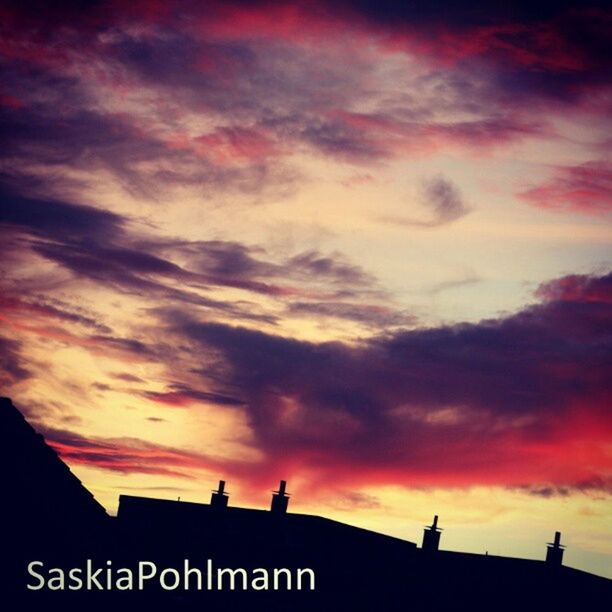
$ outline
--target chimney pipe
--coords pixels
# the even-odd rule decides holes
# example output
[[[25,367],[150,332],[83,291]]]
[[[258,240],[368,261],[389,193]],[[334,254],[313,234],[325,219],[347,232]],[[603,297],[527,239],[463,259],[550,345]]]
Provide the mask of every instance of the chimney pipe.
[[[433,520],[432,525],[425,527],[423,535],[422,548],[425,552],[432,553],[439,549],[439,543],[442,530],[437,527],[438,521],[438,515],[435,515]]]
[[[556,530],[553,543],[548,543],[547,548],[546,563],[555,566],[561,566],[562,564],[564,549],[565,548],[561,543],[561,532],[557,531]]]
[[[281,479],[278,491],[273,491],[271,506],[271,512],[276,515],[282,515],[286,514],[289,500],[289,496],[286,492],[286,481]]]
[[[229,496],[225,492],[225,484],[226,484],[224,480],[220,480],[217,490],[212,492],[210,504],[212,508],[221,509],[226,508],[228,504],[228,500]]]

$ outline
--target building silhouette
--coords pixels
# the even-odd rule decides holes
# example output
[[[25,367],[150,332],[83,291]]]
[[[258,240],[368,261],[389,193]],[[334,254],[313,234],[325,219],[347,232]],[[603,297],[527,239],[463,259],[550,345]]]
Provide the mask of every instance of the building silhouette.
[[[424,531],[422,545],[317,516],[288,512],[287,483],[283,480],[273,494],[269,511],[231,506],[224,479],[212,493],[210,504],[120,495],[117,516],[112,518],[6,398],[0,401],[0,467],[7,497],[3,502],[1,520],[3,540],[0,599],[3,609],[78,610],[113,610],[259,610],[274,611],[351,610],[367,612],[383,607],[385,611],[490,610],[572,610],[609,609],[612,602],[612,581],[561,565],[563,550],[558,531],[542,561],[441,550],[437,515]],[[164,567],[176,567],[188,559],[195,561],[209,558],[217,565],[233,568],[312,568],[316,573],[316,588],[313,592],[241,591],[203,593],[187,591],[78,592],[26,591],[26,564],[33,559],[43,559],[56,567],[72,567],[86,559],[107,560],[115,566],[133,566],[144,559]]]
[[[0,463],[3,467],[2,483],[4,491],[10,498],[3,503],[4,525],[27,525],[27,532],[23,532],[23,537],[35,538],[39,541],[51,541],[60,534],[65,538],[77,539],[90,536],[92,525],[98,532],[109,524],[109,518],[105,510],[50,446],[45,443],[43,436],[35,431],[8,399],[0,397],[0,430],[2,437],[0,448]]]

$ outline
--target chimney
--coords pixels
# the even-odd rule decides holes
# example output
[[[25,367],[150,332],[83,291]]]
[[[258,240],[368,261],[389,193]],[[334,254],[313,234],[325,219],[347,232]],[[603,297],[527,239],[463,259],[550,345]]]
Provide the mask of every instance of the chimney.
[[[286,492],[286,481],[281,479],[279,489],[278,491],[273,491],[271,506],[271,513],[278,515],[282,515],[286,514],[289,500],[289,496]]]
[[[438,515],[435,515],[432,525],[425,527],[423,535],[422,548],[424,551],[431,552],[436,552],[439,548],[439,544],[441,533],[441,529],[437,527],[438,519]]]
[[[564,546],[560,544],[561,538],[561,532],[555,532],[554,543],[548,543],[547,546],[546,563],[552,565],[557,566],[561,566],[563,557],[564,550]]]
[[[212,508],[221,509],[226,508],[228,504],[228,495],[224,492],[226,484],[224,480],[220,480],[217,490],[212,492],[210,504]]]

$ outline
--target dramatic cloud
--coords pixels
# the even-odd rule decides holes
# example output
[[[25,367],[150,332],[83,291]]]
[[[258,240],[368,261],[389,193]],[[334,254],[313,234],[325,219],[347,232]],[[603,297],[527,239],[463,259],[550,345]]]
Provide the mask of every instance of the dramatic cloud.
[[[0,6],[0,324],[0,382],[68,462],[96,468],[88,485],[110,496],[115,474],[159,476],[168,492],[210,472],[231,479],[244,499],[277,477],[291,479],[300,499],[362,517],[378,505],[398,517],[400,488],[494,486],[524,493],[531,510],[554,496],[598,495],[610,488],[610,277],[608,260],[611,167],[605,162],[609,127],[610,10],[602,1],[426,3],[358,0],[310,1],[177,0],[10,2]]]
[[[590,296],[610,286],[610,276],[581,279],[574,294],[559,297],[549,285],[541,290],[549,299],[509,317],[477,323],[401,332],[353,346],[338,343],[312,344],[237,327],[184,320],[175,330],[208,353],[214,350],[225,367],[225,384],[246,403],[258,446],[272,462],[283,464],[286,470],[316,469],[321,477],[427,484],[458,484],[552,482],[562,485],[608,476],[605,455],[598,455],[612,425],[606,407],[612,391],[609,346],[603,333],[611,318],[609,302],[593,301]],[[564,452],[580,444],[592,444],[593,453],[569,466]],[[562,278],[555,285],[564,286],[568,281]]]
[[[303,151],[361,164],[401,157],[418,157],[440,149],[479,150],[543,133],[542,116],[531,113],[534,100],[564,102],[604,88],[604,67],[598,59],[606,47],[605,14],[597,8],[580,10],[563,7],[542,11],[469,11],[470,17],[449,25],[447,18],[455,9],[418,10],[360,3],[206,3],[206,8],[176,0],[161,9],[157,3],[140,2],[128,11],[114,3],[96,3],[77,12],[62,3],[39,10],[15,5],[3,9],[4,41],[0,51],[0,69],[4,91],[0,92],[0,124],[5,138],[0,160],[6,172],[28,171],[51,180],[51,168],[81,171],[72,181],[90,183],[89,172],[109,174],[128,191],[153,198],[188,185],[207,198],[220,193],[242,194],[255,201],[285,197],[301,183],[301,173],[292,159]],[[387,90],[376,64],[391,54],[407,62],[405,71],[393,68],[398,76],[396,91],[376,96],[371,83]],[[424,65],[410,78],[413,60]],[[340,29],[347,34],[339,40],[335,33]]]
[[[216,299],[206,294],[212,290],[227,289],[238,290],[252,297],[263,296],[281,302],[283,311],[290,314],[332,316],[368,326],[378,322],[390,326],[414,320],[390,305],[374,277],[338,252],[326,253],[314,249],[272,260],[262,248],[233,241],[179,240],[154,238],[135,230],[129,218],[97,208],[50,199],[46,200],[15,195],[11,189],[5,187],[0,196],[0,228],[7,241],[12,243],[11,258],[19,257],[27,262],[36,257],[55,264],[56,285],[66,281],[66,275],[121,293],[147,298],[155,308],[160,301],[206,310],[210,315],[277,324],[279,313],[273,310],[266,311],[249,300]],[[50,281],[48,275],[30,283],[28,290],[15,279],[12,287],[5,281],[6,295],[1,302],[8,317],[22,319],[28,316],[80,324],[98,332],[89,338],[94,344],[125,345],[125,341],[110,341],[111,328],[95,318],[92,313],[78,312],[55,298],[41,294]],[[145,353],[141,345],[130,348],[135,353]],[[23,266],[22,262],[6,278],[10,278]]]

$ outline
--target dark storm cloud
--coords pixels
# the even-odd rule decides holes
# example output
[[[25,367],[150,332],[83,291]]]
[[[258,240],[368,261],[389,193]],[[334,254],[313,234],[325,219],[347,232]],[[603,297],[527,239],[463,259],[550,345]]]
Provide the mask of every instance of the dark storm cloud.
[[[582,435],[592,436],[589,423],[606,421],[606,398],[611,392],[612,371],[609,358],[612,347],[605,332],[610,318],[610,302],[591,300],[589,295],[611,285],[610,276],[585,278],[583,288],[568,299],[550,299],[507,317],[476,323],[399,332],[351,346],[340,343],[310,343],[237,327],[172,318],[174,330],[218,360],[216,368],[226,387],[245,400],[258,446],[273,461],[328,462],[330,466],[360,465],[368,469],[380,468],[396,475],[398,470],[448,474],[449,457],[455,473],[477,476],[492,462],[508,465],[516,462],[517,477],[529,470],[530,448],[540,442],[551,445],[552,460],[563,463],[563,441],[573,434],[568,422],[584,422]],[[578,466],[597,475],[601,466]]]
[[[440,23],[451,24],[459,29],[480,24],[515,21],[528,23],[553,18],[566,10],[579,5],[575,0],[543,0],[535,3],[524,0],[509,2],[502,0],[494,0],[484,4],[478,0],[464,0],[460,2],[439,1],[435,2],[407,2],[399,3],[394,0],[348,0],[339,3],[367,16],[374,22],[384,23],[393,26],[403,22]],[[588,3],[590,6],[606,8],[607,3],[601,0],[595,0]]]
[[[601,90],[608,83],[612,48],[608,34],[612,17],[607,1],[594,0],[587,3],[570,2],[496,2],[483,4],[479,2],[443,3],[347,2],[341,3],[347,14],[359,19],[395,48],[412,48],[429,57],[473,69],[487,70],[492,82],[491,99],[502,96],[508,103],[517,102],[528,103],[539,98],[574,103],[591,90]]]
[[[63,236],[67,239],[84,239],[94,237],[98,239],[111,239],[119,234],[122,230],[123,220],[119,215],[91,207],[54,200],[22,197],[9,188],[0,185],[0,225],[6,225],[21,229],[35,235],[47,238],[54,238]]]
[[[76,273],[99,280],[113,280],[127,285],[131,283],[136,287],[140,286],[144,288],[153,284],[138,275],[156,274],[162,276],[189,276],[180,267],[154,255],[126,247],[86,243],[51,244],[38,242],[34,244],[35,251],[44,257],[62,264]]]

